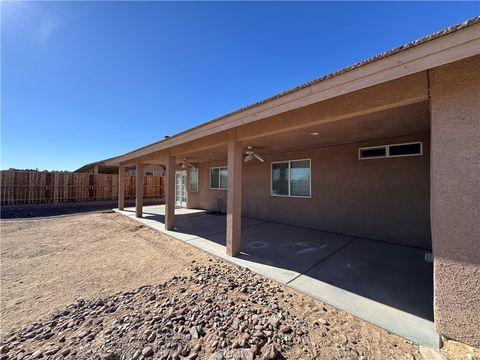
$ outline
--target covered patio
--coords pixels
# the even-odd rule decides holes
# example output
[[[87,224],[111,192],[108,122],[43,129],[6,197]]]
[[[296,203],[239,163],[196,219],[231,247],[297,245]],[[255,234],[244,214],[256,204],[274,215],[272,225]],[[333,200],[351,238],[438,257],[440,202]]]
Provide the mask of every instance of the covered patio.
[[[283,93],[109,160],[108,165],[119,165],[118,212],[231,262],[244,266],[420,344],[437,347],[440,335],[478,345],[478,329],[472,320],[478,317],[477,281],[478,245],[477,209],[478,167],[472,148],[478,148],[477,116],[478,78],[471,76],[479,66],[477,50],[477,23],[454,29],[316,80]],[[165,206],[143,207],[143,168],[153,163],[165,166]],[[135,208],[124,209],[125,168],[135,165],[137,170]]]
[[[425,252],[421,249],[351,236],[242,217],[242,238],[240,254],[235,257],[226,256],[226,222],[225,215],[195,209],[175,208],[175,229],[165,230],[165,205],[144,207],[142,219],[135,216],[135,207],[116,211],[179,240],[201,249],[227,261],[243,266],[263,275],[390,331],[420,344],[433,347],[438,346],[438,336],[434,331],[432,302],[433,292],[433,273],[432,264],[425,261]]]

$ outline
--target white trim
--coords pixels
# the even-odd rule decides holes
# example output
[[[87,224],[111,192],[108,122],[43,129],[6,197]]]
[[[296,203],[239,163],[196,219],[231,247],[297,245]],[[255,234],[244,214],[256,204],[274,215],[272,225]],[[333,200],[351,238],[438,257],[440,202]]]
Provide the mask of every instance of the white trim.
[[[185,207],[187,206],[188,196],[187,186],[186,185],[183,179],[184,179],[185,176],[185,182],[188,175],[186,170],[179,170],[175,171],[175,204],[176,206]],[[185,201],[180,200],[180,202],[177,202],[177,175],[179,175],[180,173],[181,179],[181,183],[183,187],[185,190]],[[181,196],[182,198],[182,194],[181,192]]]
[[[312,163],[311,158],[305,158],[301,159],[298,159],[278,161],[272,161],[270,168],[270,197],[274,197],[297,198],[310,199],[312,198]],[[310,176],[309,187],[309,195],[307,196],[291,195],[291,180],[290,176],[291,170],[291,162],[296,162],[299,161],[308,161],[309,163]],[[282,194],[273,194],[273,165],[281,163],[288,163],[288,195]]]
[[[358,149],[358,159],[361,160],[367,160],[383,158],[392,158],[403,157],[422,156],[423,154],[423,142],[421,141],[415,141],[417,142],[399,143],[381,145],[366,147],[362,147]],[[419,153],[403,155],[390,155],[390,147],[395,146],[408,145],[412,145],[415,144],[419,144],[420,146],[420,151]],[[379,156],[365,157],[361,157],[361,151],[363,150],[376,149],[382,149],[380,148],[385,148],[385,155]]]
[[[209,189],[212,190],[227,190],[228,188],[228,167],[226,166],[215,166],[209,168]],[[226,169],[227,171],[227,187],[224,188],[220,187],[220,170],[219,172],[219,176],[218,181],[219,187],[217,188],[212,188],[211,185],[211,178],[212,174],[211,170],[214,169]]]

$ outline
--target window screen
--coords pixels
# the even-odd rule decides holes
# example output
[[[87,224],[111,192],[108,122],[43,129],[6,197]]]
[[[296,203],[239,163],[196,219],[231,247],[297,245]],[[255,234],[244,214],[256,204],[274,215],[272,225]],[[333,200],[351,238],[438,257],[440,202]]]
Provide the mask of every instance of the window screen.
[[[288,184],[289,178],[288,173],[289,165],[288,161],[283,163],[276,163],[272,164],[272,195],[289,195]]]
[[[272,196],[285,196],[306,197],[310,197],[310,185],[311,181],[310,176],[310,160],[296,160],[290,161],[272,163]]]
[[[198,169],[191,169],[190,172],[190,191],[193,192],[197,192],[198,190]]]
[[[310,196],[310,160],[302,160],[300,161],[291,161],[290,166],[290,196]]]
[[[211,168],[210,171],[210,188],[214,189],[218,189],[219,187],[219,168]]]
[[[210,168],[210,188],[213,189],[227,189],[228,179],[228,174],[227,167],[217,167],[213,168]]]
[[[219,169],[220,175],[220,188],[222,189],[226,189],[227,187],[228,179],[228,175],[227,168],[221,168]]]

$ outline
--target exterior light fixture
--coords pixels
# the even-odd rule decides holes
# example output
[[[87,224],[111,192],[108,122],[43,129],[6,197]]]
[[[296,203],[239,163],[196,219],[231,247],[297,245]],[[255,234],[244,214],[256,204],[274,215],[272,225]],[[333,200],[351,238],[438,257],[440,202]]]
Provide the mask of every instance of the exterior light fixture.
[[[311,132],[310,135],[313,136],[318,136],[319,134],[319,132]]]

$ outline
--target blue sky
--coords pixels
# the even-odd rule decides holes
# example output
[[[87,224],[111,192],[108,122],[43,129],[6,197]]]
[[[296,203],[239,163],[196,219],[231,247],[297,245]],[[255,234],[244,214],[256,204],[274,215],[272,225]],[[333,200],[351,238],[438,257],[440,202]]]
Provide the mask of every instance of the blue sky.
[[[53,170],[74,170],[83,164],[118,155],[153,142],[305,82],[480,14],[479,3],[418,2],[393,3],[305,2],[244,2],[173,3],[155,2],[9,2],[1,1],[1,168],[35,168]]]

